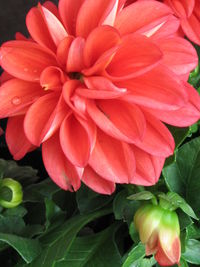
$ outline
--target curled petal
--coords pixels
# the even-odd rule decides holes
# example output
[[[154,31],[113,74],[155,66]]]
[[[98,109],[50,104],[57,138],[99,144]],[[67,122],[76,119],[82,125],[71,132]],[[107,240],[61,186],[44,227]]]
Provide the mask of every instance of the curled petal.
[[[166,17],[171,14],[172,14],[172,11],[167,5],[163,5],[163,4],[156,1],[149,0],[147,1],[138,1],[135,3],[126,7],[120,12],[118,14],[116,18],[115,25],[116,29],[123,35],[129,34],[135,32],[145,32],[149,31],[166,21]]]
[[[59,99],[58,93],[51,93],[42,97],[33,104],[29,109],[25,117],[24,125],[24,129],[27,137],[30,141],[34,145],[38,146],[53,135],[61,124],[66,115],[70,112],[61,95]]]
[[[78,88],[76,89],[76,93],[87,98],[102,99],[109,99],[118,97],[122,95],[126,94],[127,91],[126,88],[120,88],[116,86],[108,79],[104,77],[98,76],[94,76],[92,77],[86,77],[85,76],[84,81],[86,85],[89,89],[82,88]]]
[[[41,73],[46,67],[51,66],[56,66],[57,64],[56,59],[53,53],[48,52],[48,50],[43,48],[37,44],[32,42],[22,41],[10,41],[5,43],[1,46],[0,53],[0,61],[2,68],[12,75],[20,79],[30,81],[38,81]]]
[[[60,133],[60,141],[62,149],[67,158],[69,159],[71,163],[79,167],[83,167],[87,164],[93,148],[94,148],[94,144],[96,139],[96,128],[94,124],[90,121],[85,121],[82,119],[74,116],[74,115],[70,115],[72,116],[66,117],[61,126]]]
[[[84,183],[85,184],[89,187],[96,192],[101,194],[105,194],[109,195],[113,193],[115,189],[115,183],[112,182],[105,179],[104,179],[95,172],[91,167],[87,166],[84,170],[84,171],[83,175],[81,179]]]
[[[75,94],[74,93],[77,88],[82,86],[81,82],[77,80],[70,80],[66,82],[63,87],[63,96],[65,101],[72,110],[77,114],[84,119],[86,118],[85,113],[86,112],[85,99]]]
[[[111,136],[118,139],[122,141],[134,143],[138,140],[142,140],[144,135],[145,129],[145,119],[143,114],[137,106],[117,100],[98,100],[96,106],[93,101],[87,101],[87,110],[90,116],[99,127],[105,132]]]
[[[84,51],[84,61],[87,67],[89,67],[93,65],[103,54],[103,53],[116,46],[119,44],[121,39],[118,32],[112,27],[104,25],[96,28],[91,32],[86,40]]]
[[[6,131],[6,141],[10,152],[15,160],[18,160],[24,157],[25,156],[27,152],[29,152],[35,148],[29,141],[26,136],[23,129],[24,116],[15,116],[17,117],[9,118],[8,121]]]
[[[56,184],[60,187],[65,190],[75,191],[79,189],[80,185],[80,175],[78,170],[68,161],[63,152],[60,145],[58,132],[57,133],[45,142],[42,146],[42,151],[43,161],[46,169],[49,175]]]
[[[102,54],[92,67],[87,68],[82,70],[82,73],[86,76],[91,76],[102,75],[102,73],[104,73],[106,68],[109,64],[114,56],[118,48],[118,46],[115,46]]]
[[[60,90],[67,79],[66,75],[63,72],[60,68],[51,66],[52,67],[47,67],[41,74],[40,79],[40,83],[44,90]]]
[[[29,106],[34,102],[41,96],[45,94],[41,87],[38,83],[32,83],[17,79],[11,79],[6,82],[0,87],[0,116],[1,118],[5,117],[12,116],[25,113],[24,112],[24,108],[28,107]]]
[[[95,172],[107,180],[118,183],[130,183],[130,182],[134,176],[135,172],[135,159],[134,154],[131,148],[127,143],[121,142],[117,140],[110,137],[101,131],[98,131],[96,143],[93,151],[89,161],[89,165],[93,168]]]
[[[141,35],[129,35],[125,38],[123,38],[122,42],[119,48],[116,52],[106,70],[106,74],[110,79],[114,81],[118,81],[126,79],[130,79],[138,76],[148,71],[156,66],[161,60],[163,55],[159,48],[146,37]]]

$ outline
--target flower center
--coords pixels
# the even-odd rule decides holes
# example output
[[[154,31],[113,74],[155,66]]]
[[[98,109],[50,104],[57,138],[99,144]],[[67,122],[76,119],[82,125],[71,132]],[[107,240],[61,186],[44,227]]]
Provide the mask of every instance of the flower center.
[[[82,83],[83,79],[83,75],[81,73],[77,72],[72,72],[67,75],[71,78],[69,79],[72,79],[75,80],[73,79],[80,80]]]

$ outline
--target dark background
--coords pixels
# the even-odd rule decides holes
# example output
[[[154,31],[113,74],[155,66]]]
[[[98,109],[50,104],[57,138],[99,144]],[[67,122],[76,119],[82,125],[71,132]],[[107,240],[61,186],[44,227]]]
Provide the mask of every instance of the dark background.
[[[37,6],[38,2],[42,3],[46,2],[43,0],[39,1],[35,0],[0,0],[0,46],[4,42],[10,40],[15,39],[15,33],[20,32],[27,36],[28,36],[28,31],[27,33],[25,21],[26,15],[30,8],[34,6]],[[29,165],[39,170],[39,174],[41,178],[48,176],[43,166],[40,148],[39,148],[33,152],[27,154],[22,160],[18,161],[18,165]],[[11,160],[12,158],[6,145],[5,138],[3,134],[0,138],[0,157],[7,160]],[[0,128],[1,126],[5,132],[6,127],[6,119],[0,121]],[[51,0],[52,2],[57,3],[59,2],[56,0]],[[0,75],[2,71],[0,67]]]
[[[39,1],[35,0],[0,0],[0,45],[4,42],[9,40],[14,39],[15,35],[16,32],[20,32],[27,35],[27,33],[25,23],[25,18],[28,11],[31,7],[35,6],[39,3],[38,2],[42,3],[46,2],[43,0]],[[56,3],[59,1],[55,0],[51,0],[52,2]]]

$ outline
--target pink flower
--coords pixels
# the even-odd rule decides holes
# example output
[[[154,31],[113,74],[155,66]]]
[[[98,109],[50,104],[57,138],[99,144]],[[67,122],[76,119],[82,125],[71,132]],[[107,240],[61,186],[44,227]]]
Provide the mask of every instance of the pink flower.
[[[161,207],[157,205],[147,204],[139,209],[136,213],[134,217],[134,222],[136,227],[139,232],[140,238],[142,242],[146,245],[146,255],[155,254],[155,258],[161,266],[170,266],[175,264],[179,264],[181,252],[181,246],[179,237],[180,233],[180,229],[179,222],[177,214],[173,211],[168,210]]]
[[[191,70],[195,68],[198,60],[195,50],[189,42],[177,36],[179,21],[173,14],[172,10],[164,4],[152,0],[138,2],[123,8],[125,1],[105,0],[60,0],[58,8],[48,0],[43,6],[33,7],[27,15],[26,22],[30,35],[29,40],[18,34],[17,40],[4,43],[0,49],[1,65],[5,71],[1,80],[0,97],[0,118],[9,117],[6,133],[7,144],[15,159],[20,159],[29,151],[41,145],[44,164],[52,180],[65,190],[77,190],[82,182],[99,193],[110,194],[114,191],[116,183],[130,183],[148,186],[156,183],[159,178],[165,159],[174,152],[174,139],[163,122],[182,127],[190,125],[199,119],[200,102],[198,94],[186,81]]]

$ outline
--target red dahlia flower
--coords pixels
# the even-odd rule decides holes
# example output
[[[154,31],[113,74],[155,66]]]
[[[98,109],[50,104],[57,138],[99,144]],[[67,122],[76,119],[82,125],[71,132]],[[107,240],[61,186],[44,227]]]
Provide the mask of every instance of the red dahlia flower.
[[[163,122],[178,126],[189,126],[199,119],[200,102],[198,94],[186,81],[191,70],[195,68],[198,59],[195,51],[191,44],[182,38],[176,37],[179,21],[169,7],[156,1],[141,1],[123,8],[125,1],[109,0],[60,0],[58,8],[50,2],[31,9],[27,15],[26,22],[31,38],[27,39],[18,35],[17,40],[4,43],[0,49],[1,65],[5,71],[2,77],[2,84],[0,90],[0,118],[9,117],[6,132],[6,138],[8,146],[15,159],[20,159],[29,151],[41,145],[44,164],[51,178],[62,188],[68,190],[78,190],[81,181],[97,192],[109,194],[115,190],[115,183],[130,183],[144,185],[151,185],[157,182],[166,157],[172,154],[174,149],[173,137]]]

